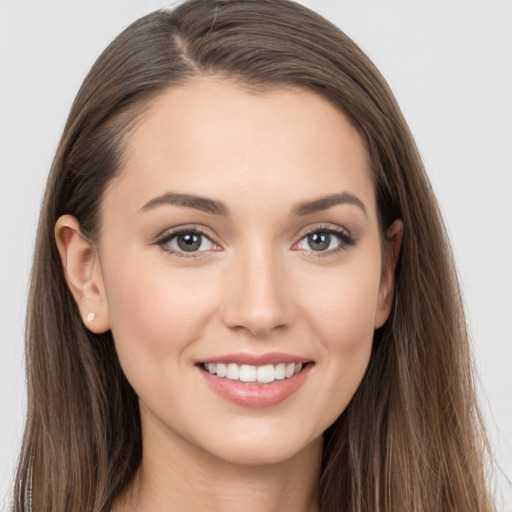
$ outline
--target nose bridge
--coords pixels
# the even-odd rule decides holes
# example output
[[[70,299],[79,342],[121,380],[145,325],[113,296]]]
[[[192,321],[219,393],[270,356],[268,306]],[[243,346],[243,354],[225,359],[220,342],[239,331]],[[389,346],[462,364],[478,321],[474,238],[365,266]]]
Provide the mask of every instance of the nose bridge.
[[[237,253],[230,268],[229,291],[226,295],[227,299],[224,309],[224,320],[229,327],[247,330],[255,336],[265,336],[277,328],[287,327],[291,319],[291,310],[285,287],[286,273],[278,253],[274,249],[271,244],[251,243]]]

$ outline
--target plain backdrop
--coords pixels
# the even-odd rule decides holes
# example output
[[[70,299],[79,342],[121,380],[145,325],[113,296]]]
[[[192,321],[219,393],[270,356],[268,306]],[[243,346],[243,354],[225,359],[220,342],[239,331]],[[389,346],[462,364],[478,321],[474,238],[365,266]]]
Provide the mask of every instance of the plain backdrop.
[[[439,200],[451,238],[461,278],[480,385],[480,398],[499,467],[496,492],[501,498],[500,510],[512,510],[510,481],[512,477],[512,336],[510,326],[512,307],[512,0],[307,0],[302,2],[337,24],[367,52],[390,83],[416,139]],[[23,358],[23,332],[27,286],[39,208],[46,176],[72,100],[88,69],[110,40],[131,22],[150,11],[171,4],[155,0],[0,0],[0,316],[2,327],[0,347],[0,509],[7,510],[16,457],[23,425],[25,398]]]

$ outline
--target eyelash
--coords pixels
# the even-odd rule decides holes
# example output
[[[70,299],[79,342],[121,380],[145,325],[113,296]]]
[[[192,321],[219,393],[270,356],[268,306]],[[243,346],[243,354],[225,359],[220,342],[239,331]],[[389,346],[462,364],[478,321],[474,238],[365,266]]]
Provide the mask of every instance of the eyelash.
[[[165,233],[164,235],[157,239],[155,243],[161,247],[167,253],[178,257],[189,258],[194,258],[201,257],[203,251],[192,252],[188,253],[184,251],[175,250],[168,245],[172,240],[182,235],[195,235],[206,238],[208,240],[215,246],[217,246],[206,233],[205,231],[200,228],[196,227],[191,228],[183,227]]]
[[[310,230],[302,234],[298,242],[293,246],[295,247],[302,241],[315,233],[320,234],[334,235],[339,239],[339,243],[337,247],[324,251],[316,251],[310,250],[310,253],[313,253],[314,257],[326,257],[338,254],[343,251],[346,251],[348,247],[355,246],[356,240],[346,229],[330,225],[328,226],[317,226]]]
[[[345,229],[340,227],[326,226],[318,226],[302,234],[298,242],[293,245],[294,248],[309,236],[318,233],[336,236],[339,240],[338,247],[324,251],[319,251],[309,250],[315,257],[324,257],[334,255],[346,250],[349,247],[355,245],[356,239]],[[168,244],[181,235],[195,235],[206,238],[213,246],[218,247],[218,246],[205,231],[197,227],[190,228],[184,227],[166,233],[156,240],[155,244],[159,246],[167,253],[178,257],[189,258],[194,258],[203,257],[202,253],[207,251],[195,251],[189,253],[171,248]]]

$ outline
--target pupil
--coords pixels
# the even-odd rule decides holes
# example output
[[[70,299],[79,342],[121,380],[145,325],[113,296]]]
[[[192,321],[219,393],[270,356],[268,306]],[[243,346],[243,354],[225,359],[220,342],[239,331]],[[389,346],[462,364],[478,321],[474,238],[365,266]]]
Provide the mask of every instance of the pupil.
[[[200,235],[192,234],[186,234],[184,235],[179,235],[177,241],[178,245],[180,249],[187,252],[191,252],[195,251],[199,249],[201,244],[201,239]]]
[[[330,242],[330,234],[326,233],[313,233],[308,236],[308,242],[312,250],[317,251],[323,251],[329,248]]]

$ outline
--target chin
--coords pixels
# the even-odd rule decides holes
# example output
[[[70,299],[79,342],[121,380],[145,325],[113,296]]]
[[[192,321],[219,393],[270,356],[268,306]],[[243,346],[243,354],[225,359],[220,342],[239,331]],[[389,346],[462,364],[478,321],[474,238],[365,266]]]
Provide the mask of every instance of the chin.
[[[317,450],[321,453],[322,445],[322,435],[315,437],[291,435],[289,429],[283,428],[277,435],[271,432],[259,433],[219,439],[217,443],[201,447],[213,456],[228,463],[247,466],[274,465],[287,462],[306,452]]]

